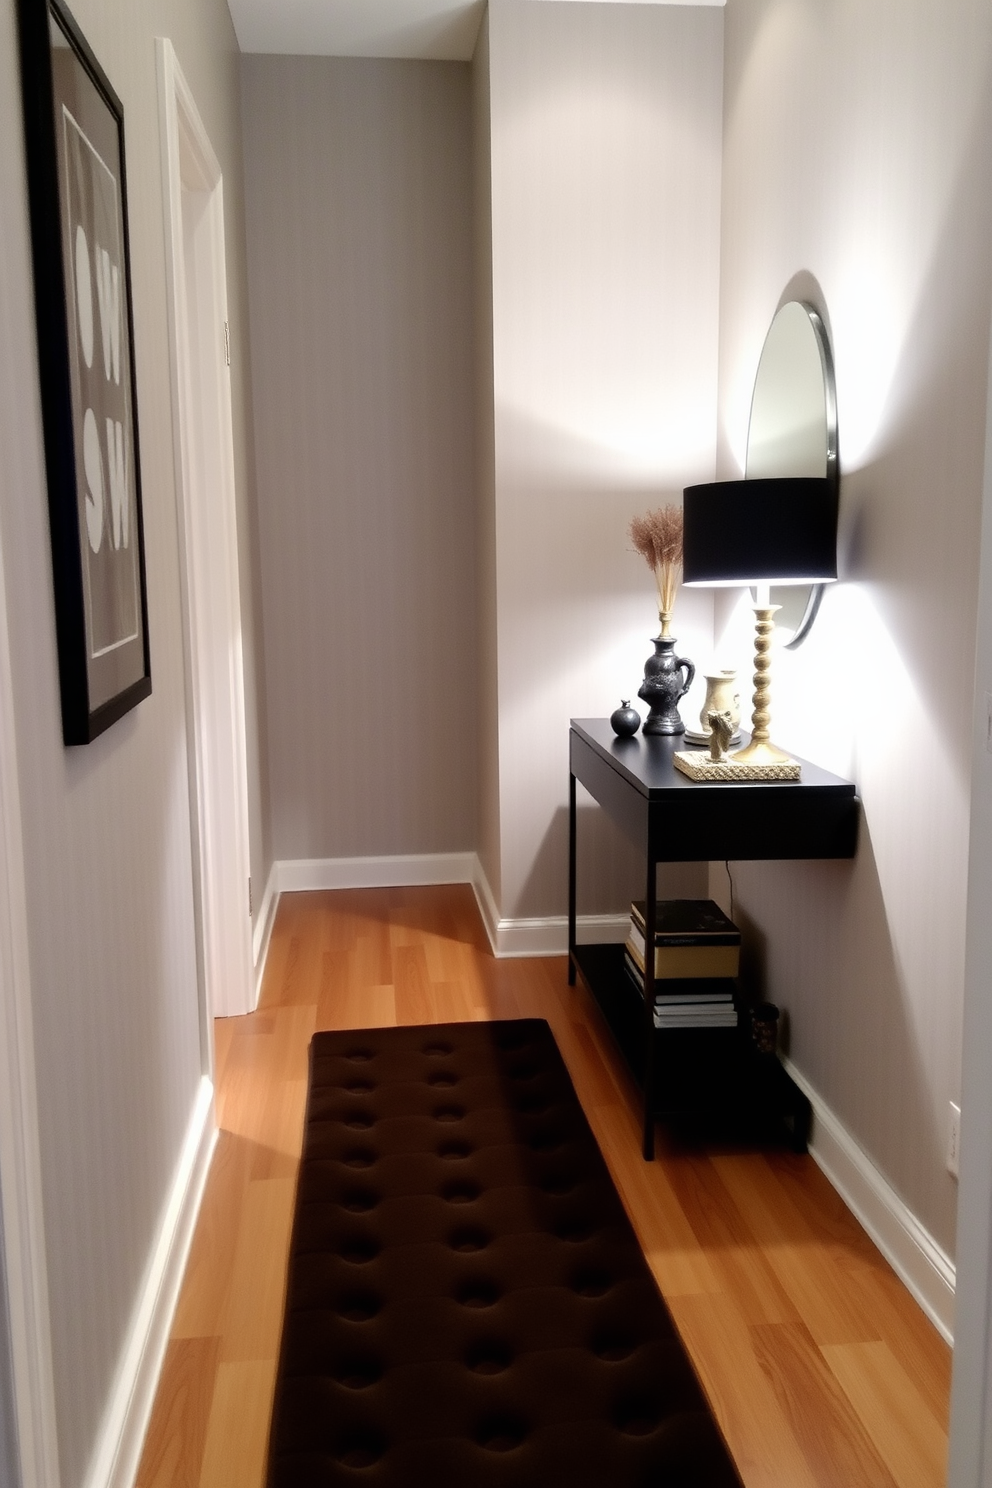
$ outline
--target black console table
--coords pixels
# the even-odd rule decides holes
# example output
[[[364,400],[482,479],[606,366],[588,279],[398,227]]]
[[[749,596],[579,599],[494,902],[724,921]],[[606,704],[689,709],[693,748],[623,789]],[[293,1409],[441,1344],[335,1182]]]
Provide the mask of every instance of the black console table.
[[[644,1159],[654,1156],[654,1121],[658,1114],[691,1106],[697,1069],[707,1064],[710,1085],[729,1096],[769,1110],[773,1107],[790,1121],[796,1145],[805,1148],[810,1108],[777,1059],[751,1054],[746,1030],[718,1029],[655,1030],[653,1016],[655,985],[653,956],[646,954],[643,1000],[623,970],[623,946],[576,944],[576,783],[577,779],[642,852],[646,863],[645,946],[654,945],[656,914],[656,866],[659,862],[758,859],[851,858],[856,848],[859,808],[854,785],[803,760],[801,782],[739,783],[692,782],[674,768],[673,753],[688,747],[682,737],[615,737],[607,719],[572,720],[570,735],[568,944],[570,985],[579,977],[600,1006],[644,1094]]]

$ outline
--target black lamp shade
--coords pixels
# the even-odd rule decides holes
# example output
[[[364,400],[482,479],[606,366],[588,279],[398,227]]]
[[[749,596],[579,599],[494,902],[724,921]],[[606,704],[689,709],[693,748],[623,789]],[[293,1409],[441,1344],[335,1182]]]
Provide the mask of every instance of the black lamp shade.
[[[756,583],[822,583],[837,578],[836,551],[838,484],[830,477],[795,477],[727,481],[690,486],[684,490],[683,580],[686,584],[721,585]]]

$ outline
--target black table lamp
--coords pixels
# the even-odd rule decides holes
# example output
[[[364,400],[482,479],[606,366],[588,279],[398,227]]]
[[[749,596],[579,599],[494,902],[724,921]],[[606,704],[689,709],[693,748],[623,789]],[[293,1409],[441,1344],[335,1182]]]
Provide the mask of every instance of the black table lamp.
[[[755,670],[751,742],[723,763],[738,771],[738,778],[747,778],[742,767],[760,767],[766,778],[789,778],[779,771],[795,763],[769,740],[770,652],[776,606],[769,603],[769,585],[816,584],[836,580],[837,481],[829,477],[743,479],[690,486],[684,490],[683,583],[692,586],[756,586]],[[760,778],[757,768],[745,772],[752,778]]]

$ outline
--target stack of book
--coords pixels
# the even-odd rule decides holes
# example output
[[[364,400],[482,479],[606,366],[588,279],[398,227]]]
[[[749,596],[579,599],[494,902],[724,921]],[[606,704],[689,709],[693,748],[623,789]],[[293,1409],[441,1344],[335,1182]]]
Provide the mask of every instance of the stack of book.
[[[656,911],[654,1023],[656,1027],[734,1027],[738,1020],[733,998],[734,980],[738,975],[741,937],[738,929],[712,900],[659,900]],[[645,954],[645,903],[636,901],[631,907],[631,920],[625,948],[625,965],[628,974],[643,997]]]

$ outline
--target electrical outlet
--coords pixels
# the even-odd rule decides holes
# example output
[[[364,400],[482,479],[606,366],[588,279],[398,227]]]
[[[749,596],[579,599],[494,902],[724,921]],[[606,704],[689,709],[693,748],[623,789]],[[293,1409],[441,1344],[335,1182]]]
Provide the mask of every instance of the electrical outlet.
[[[952,1101],[949,1105],[950,1111],[949,1119],[947,1153],[946,1165],[949,1172],[956,1178],[958,1177],[960,1138],[961,1107]]]

